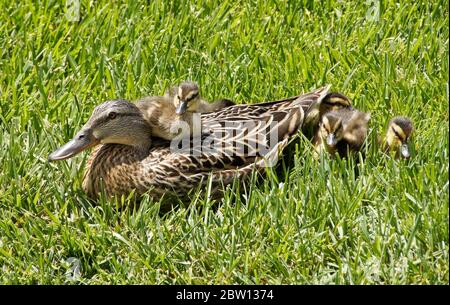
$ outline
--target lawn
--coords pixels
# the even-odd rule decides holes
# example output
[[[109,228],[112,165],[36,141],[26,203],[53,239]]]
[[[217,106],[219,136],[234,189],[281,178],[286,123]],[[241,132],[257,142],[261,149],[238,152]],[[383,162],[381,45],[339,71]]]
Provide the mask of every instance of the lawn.
[[[65,1],[1,1],[0,29],[0,284],[131,284],[449,284],[449,110],[448,95],[449,51],[448,2],[382,1],[196,1],[134,1],[128,4],[117,1],[82,1],[79,16],[67,14]],[[145,197],[138,207],[119,209],[121,205],[132,206],[128,199],[90,201],[81,190],[82,173],[88,152],[58,163],[47,163],[48,154],[71,138],[89,117],[94,106],[108,99],[121,97],[132,100],[148,95],[162,95],[169,86],[187,79],[198,81],[205,99],[231,98],[241,104],[274,100],[299,94],[326,84],[350,97],[355,107],[371,113],[370,138],[385,132],[387,121],[394,115],[406,115],[414,121],[413,156],[409,161],[398,161],[381,154],[374,145],[369,146],[366,159],[356,167],[352,160],[314,160],[309,141],[300,135],[281,176],[270,171],[265,179],[248,183],[245,189],[229,188],[222,201],[214,202],[199,191],[190,204],[161,214],[161,204]]]

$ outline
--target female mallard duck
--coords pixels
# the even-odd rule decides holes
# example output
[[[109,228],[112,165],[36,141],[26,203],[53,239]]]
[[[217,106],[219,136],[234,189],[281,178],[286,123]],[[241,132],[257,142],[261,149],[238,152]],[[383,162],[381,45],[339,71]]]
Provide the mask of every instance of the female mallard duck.
[[[349,155],[349,153],[360,151],[364,144],[367,136],[368,122],[371,116],[367,113],[361,112],[357,110],[341,109],[325,113],[320,120],[319,127],[313,141],[317,153],[316,155],[322,151],[325,151],[333,155],[337,152],[341,158]]]
[[[158,200],[165,194],[184,198],[193,188],[207,186],[209,177],[212,195],[220,194],[221,190],[236,179],[244,180],[255,167],[259,171],[276,159],[291,137],[309,121],[314,120],[310,116],[316,110],[327,93],[329,85],[307,94],[279,101],[252,105],[234,105],[218,111],[201,115],[203,132],[200,138],[191,138],[189,150],[175,150],[167,141],[162,140],[150,142],[151,130],[141,110],[134,104],[125,100],[115,100],[104,102],[95,108],[91,117],[74,138],[49,156],[50,161],[67,159],[86,149],[100,144],[91,154],[83,180],[83,187],[88,195],[95,198],[102,191],[109,195],[118,195],[127,194],[133,190],[139,195],[146,193]]]
[[[409,140],[414,128],[412,122],[409,118],[401,116],[396,116],[389,121],[387,131],[382,145],[385,152],[393,152],[396,159],[401,156],[407,159],[410,157]]]
[[[167,140],[171,140],[179,135],[183,136],[192,135],[194,128],[195,113],[203,113],[215,111],[234,104],[232,101],[224,99],[215,102],[211,104],[201,99],[199,95],[199,88],[197,84],[193,82],[182,82],[179,86],[171,88],[164,96],[152,96],[146,97],[136,102],[137,107],[142,111],[144,118],[150,126],[152,131],[152,136],[158,137]]]

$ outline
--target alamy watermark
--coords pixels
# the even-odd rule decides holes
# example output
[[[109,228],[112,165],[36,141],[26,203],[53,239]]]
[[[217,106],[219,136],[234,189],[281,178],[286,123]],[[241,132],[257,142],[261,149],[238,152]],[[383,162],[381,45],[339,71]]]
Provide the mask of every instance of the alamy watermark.
[[[71,22],[78,22],[80,19],[80,0],[66,0],[66,6],[65,4],[66,10],[65,17]]]
[[[380,17],[380,11],[381,1],[379,0],[366,0],[366,4],[368,5],[368,9],[365,16],[367,20],[372,21],[379,21]]]

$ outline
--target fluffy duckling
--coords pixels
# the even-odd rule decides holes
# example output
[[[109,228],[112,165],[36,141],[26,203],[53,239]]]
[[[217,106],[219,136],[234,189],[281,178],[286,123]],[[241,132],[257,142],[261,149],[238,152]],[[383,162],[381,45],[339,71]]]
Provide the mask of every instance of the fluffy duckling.
[[[410,137],[413,131],[413,123],[409,118],[401,116],[396,116],[389,121],[387,131],[383,143],[383,148],[385,152],[395,152],[395,158],[399,158],[400,156],[407,159],[410,157],[409,142]]]
[[[173,87],[167,92],[165,96],[152,96],[146,97],[136,102],[136,106],[143,112],[144,117],[151,127],[152,135],[167,140],[173,140],[177,135],[185,136],[192,135],[194,130],[194,114],[215,111],[234,104],[232,101],[224,99],[211,104],[208,103],[199,97],[199,89],[197,84],[193,82],[184,82],[177,87]]]
[[[314,139],[314,138],[317,133],[319,129],[319,124],[323,116],[327,113],[331,111],[335,111],[343,109],[348,110],[353,110],[350,99],[342,94],[334,92],[336,93],[328,93],[321,102],[319,107],[313,111],[315,112],[315,115],[311,115],[312,120],[309,125],[310,127],[306,129],[304,133],[306,137],[310,139]]]
[[[341,109],[339,110],[329,111],[322,116],[319,123],[319,127],[315,135],[313,142],[317,158],[320,151],[325,151],[333,155],[337,152],[341,158],[346,157],[349,153],[356,152],[361,150],[367,136],[368,122],[370,118],[370,114],[358,111],[358,110]]]
[[[349,98],[339,93],[329,93],[320,104],[319,112],[319,116],[320,118],[326,113],[332,111],[343,109],[353,110],[350,99]]]
[[[198,84],[194,82],[187,81],[180,84],[179,86],[171,88],[165,95],[173,98],[173,103],[176,108],[176,115],[183,115],[186,111],[197,113],[213,112],[229,106],[234,105],[234,102],[227,99],[222,99],[210,104],[202,99],[199,94],[199,89]]]

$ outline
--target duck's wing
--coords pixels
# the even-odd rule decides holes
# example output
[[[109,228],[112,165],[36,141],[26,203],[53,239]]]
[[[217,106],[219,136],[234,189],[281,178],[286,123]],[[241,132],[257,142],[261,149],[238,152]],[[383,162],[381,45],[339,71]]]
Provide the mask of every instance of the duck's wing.
[[[331,86],[330,84],[308,93],[280,100],[268,102],[252,104],[246,104],[232,105],[215,112],[201,114],[202,122],[206,122],[220,120],[231,120],[252,119],[256,119],[262,115],[266,115],[276,111],[285,110],[298,106],[302,107],[305,114],[312,115],[312,108],[318,108],[322,99],[326,96]]]
[[[202,115],[202,126],[204,131],[201,136],[179,142],[171,141],[168,148],[167,142],[155,143],[146,161],[149,165],[153,178],[151,184],[158,190],[164,189],[181,196],[187,194],[193,187],[204,186],[210,181],[213,191],[231,183],[236,179],[243,180],[255,169],[261,173],[267,167],[275,165],[289,138],[301,128],[310,110],[316,106],[326,94],[329,87],[325,87],[311,93],[285,100],[254,105],[230,106],[231,111],[223,111]]]
[[[223,158],[219,159],[209,156],[196,157],[191,155],[173,154],[165,147],[160,150],[157,148],[150,153],[156,155],[155,160],[164,154],[165,158],[159,162],[155,163],[151,170],[154,174],[152,181],[145,184],[158,191],[160,196],[167,192],[183,197],[193,190],[199,188],[203,189],[208,185],[211,189],[211,193],[213,196],[222,190],[226,186],[233,183],[235,180],[242,181],[250,177],[253,172],[262,173],[266,167],[272,166],[276,163],[280,153],[287,144],[288,139],[279,142],[263,157],[254,158],[252,162],[240,162],[234,166],[229,165],[224,169]]]

